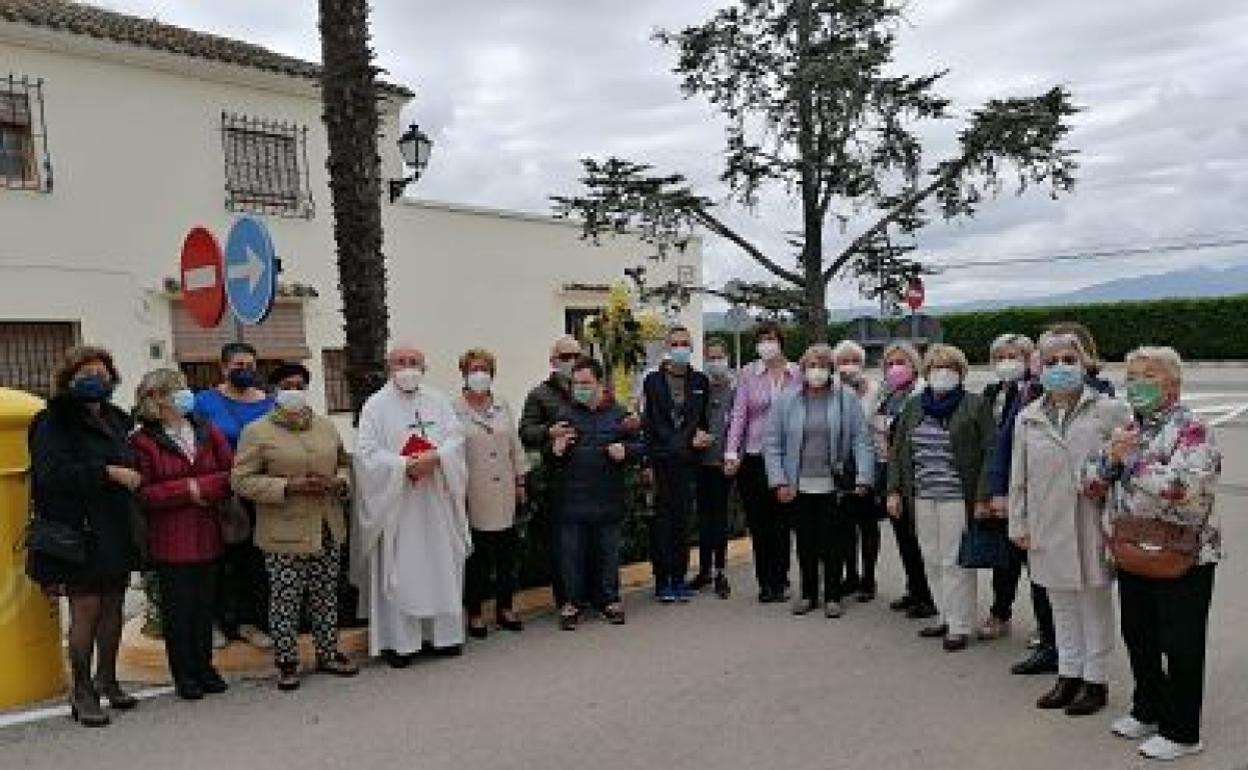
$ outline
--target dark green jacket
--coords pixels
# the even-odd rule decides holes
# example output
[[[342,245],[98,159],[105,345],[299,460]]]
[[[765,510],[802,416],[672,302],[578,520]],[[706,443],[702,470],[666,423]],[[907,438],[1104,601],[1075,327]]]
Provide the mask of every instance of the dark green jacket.
[[[995,450],[996,428],[990,403],[980,395],[968,392],[949,419],[949,430],[955,467],[962,481],[964,495],[969,512],[975,502],[990,500],[989,476],[988,471]],[[924,418],[920,398],[917,394],[906,402],[894,425],[893,452],[888,465],[888,492],[901,494],[906,501],[912,500],[915,493],[915,476],[913,450],[913,437],[918,426]]]

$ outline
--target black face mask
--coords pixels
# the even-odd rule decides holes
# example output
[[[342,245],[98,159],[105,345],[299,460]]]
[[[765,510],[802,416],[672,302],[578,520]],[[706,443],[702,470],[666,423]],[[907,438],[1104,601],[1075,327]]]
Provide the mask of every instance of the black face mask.
[[[250,368],[240,368],[230,370],[227,377],[231,385],[241,390],[250,388],[256,385],[257,379],[257,374],[255,370]]]

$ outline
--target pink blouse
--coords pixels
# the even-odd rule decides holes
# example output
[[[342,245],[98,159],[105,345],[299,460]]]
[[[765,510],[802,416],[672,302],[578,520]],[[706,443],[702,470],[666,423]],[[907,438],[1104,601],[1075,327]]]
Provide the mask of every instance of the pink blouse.
[[[801,379],[800,366],[791,362],[785,365],[782,379],[777,385],[761,360],[753,362],[742,369],[738,375],[736,396],[730,421],[726,445],[725,460],[739,460],[742,454],[761,454],[764,434],[772,401],[778,391],[800,388]]]

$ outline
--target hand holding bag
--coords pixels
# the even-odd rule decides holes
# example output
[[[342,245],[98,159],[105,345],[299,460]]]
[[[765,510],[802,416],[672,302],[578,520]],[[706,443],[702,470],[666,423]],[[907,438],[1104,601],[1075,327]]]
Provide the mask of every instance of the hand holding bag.
[[[1010,545],[1004,529],[1000,520],[982,520],[971,516],[961,537],[957,558],[957,565],[966,569],[995,569],[1008,567],[1010,562]]]

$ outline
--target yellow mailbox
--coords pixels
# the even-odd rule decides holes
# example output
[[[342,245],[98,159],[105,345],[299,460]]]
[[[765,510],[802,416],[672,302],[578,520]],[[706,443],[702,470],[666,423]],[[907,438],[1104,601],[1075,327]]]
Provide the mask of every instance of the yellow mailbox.
[[[43,400],[21,391],[0,388],[0,709],[31,703],[57,696],[65,691],[65,682],[59,609],[25,574],[25,551],[21,543],[28,517],[30,488],[27,431],[32,418],[43,408]]]

